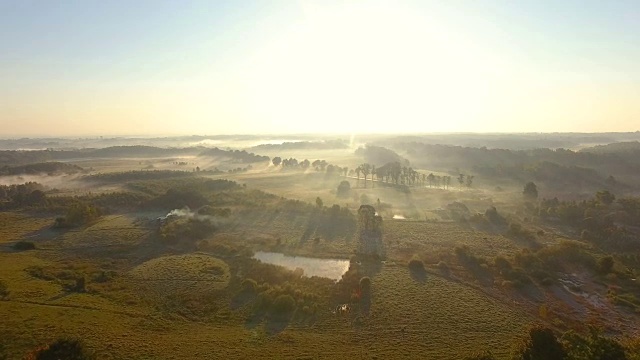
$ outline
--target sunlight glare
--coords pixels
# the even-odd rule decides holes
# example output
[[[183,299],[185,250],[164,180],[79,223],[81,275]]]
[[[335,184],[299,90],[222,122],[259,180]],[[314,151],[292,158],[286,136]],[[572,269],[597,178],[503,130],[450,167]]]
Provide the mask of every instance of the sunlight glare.
[[[430,132],[448,128],[438,125],[452,121],[467,123],[475,121],[482,113],[491,92],[492,80],[500,70],[498,60],[464,36],[442,25],[438,20],[412,12],[410,8],[358,3],[330,7],[310,4],[305,10],[305,17],[291,28],[287,34],[274,39],[260,48],[250,63],[245,81],[248,88],[248,106],[253,115],[262,118],[276,126],[288,126],[300,131],[318,131],[324,128],[351,131],[368,131],[381,132],[393,129],[395,121],[430,122]]]

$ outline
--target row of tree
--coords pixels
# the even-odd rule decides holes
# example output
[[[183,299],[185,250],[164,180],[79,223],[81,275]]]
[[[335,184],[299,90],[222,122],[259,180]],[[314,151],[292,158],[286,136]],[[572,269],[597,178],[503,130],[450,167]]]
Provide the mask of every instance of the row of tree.
[[[447,189],[451,184],[452,177],[439,175],[419,173],[411,167],[401,165],[400,162],[390,162],[378,168],[374,165],[367,163],[362,164],[350,172],[351,176],[355,175],[359,181],[361,175],[363,176],[365,188],[369,175],[373,186],[376,180],[389,184],[402,185],[416,185],[434,187]],[[473,183],[474,175],[467,175],[460,173],[457,179],[461,187],[464,186],[471,187]]]

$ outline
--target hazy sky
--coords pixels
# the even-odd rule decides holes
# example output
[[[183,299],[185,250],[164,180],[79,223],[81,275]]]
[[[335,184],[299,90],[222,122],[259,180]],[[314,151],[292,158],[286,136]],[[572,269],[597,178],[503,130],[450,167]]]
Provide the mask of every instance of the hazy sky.
[[[356,132],[635,131],[640,129],[640,1],[451,0],[447,1],[182,1],[0,0],[0,137],[72,135],[282,133],[313,132]]]

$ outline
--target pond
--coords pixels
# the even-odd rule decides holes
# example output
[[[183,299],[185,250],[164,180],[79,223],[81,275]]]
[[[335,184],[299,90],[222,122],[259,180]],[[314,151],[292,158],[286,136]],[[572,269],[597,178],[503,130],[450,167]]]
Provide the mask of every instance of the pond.
[[[393,219],[401,220],[405,220],[406,218],[406,217],[402,215],[397,214],[393,216]]]
[[[304,276],[310,277],[315,276],[329,278],[335,280],[340,280],[342,276],[349,268],[349,260],[315,258],[298,256],[290,256],[275,252],[267,252],[259,251],[254,254],[254,258],[266,263],[282,266],[291,270],[298,268],[302,268],[304,272]]]

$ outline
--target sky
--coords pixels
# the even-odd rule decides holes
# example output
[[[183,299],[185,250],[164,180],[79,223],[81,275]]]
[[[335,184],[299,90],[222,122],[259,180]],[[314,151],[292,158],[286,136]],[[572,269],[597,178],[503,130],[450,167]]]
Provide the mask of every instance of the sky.
[[[0,137],[131,135],[181,135],[327,133],[535,132],[640,131],[640,1],[543,0],[359,1],[269,1],[57,0],[0,0]]]

